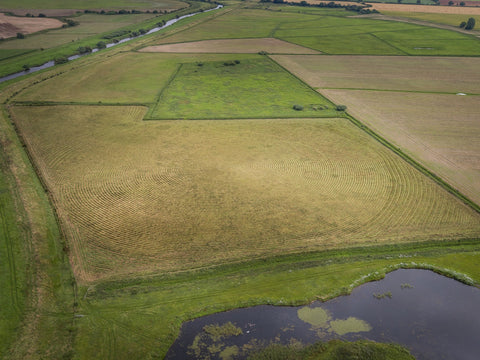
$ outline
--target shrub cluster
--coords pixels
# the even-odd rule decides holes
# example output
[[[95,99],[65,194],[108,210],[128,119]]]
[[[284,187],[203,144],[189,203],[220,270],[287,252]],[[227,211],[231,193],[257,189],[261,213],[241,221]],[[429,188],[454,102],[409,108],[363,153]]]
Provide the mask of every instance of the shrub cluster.
[[[290,2],[282,0],[260,0],[261,2],[266,3],[285,4],[293,6],[311,7],[330,8],[343,8],[348,11],[353,11],[362,14],[378,13],[378,11],[374,9],[368,9],[372,6],[368,4],[354,5],[350,5],[352,4],[345,5],[338,3],[332,1],[327,3],[322,2],[317,4],[311,4],[304,0],[299,3]]]

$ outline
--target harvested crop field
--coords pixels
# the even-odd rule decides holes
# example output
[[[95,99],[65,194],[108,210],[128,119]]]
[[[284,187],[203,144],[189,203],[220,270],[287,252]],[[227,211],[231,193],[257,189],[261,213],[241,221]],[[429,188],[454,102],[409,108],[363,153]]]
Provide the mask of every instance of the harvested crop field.
[[[318,54],[319,52],[314,50],[273,38],[262,38],[260,39],[231,39],[209,40],[193,42],[160,45],[154,46],[150,46],[140,50],[142,52],[200,53],[256,53],[263,51],[274,54],[282,53],[299,54]]]
[[[17,33],[28,34],[37,32],[43,30],[57,28],[62,27],[63,23],[57,19],[45,18],[34,18],[20,17],[8,16],[0,12],[0,38],[5,38],[15,37]]]
[[[480,200],[480,132],[480,96],[463,96],[455,95],[366,91],[344,90],[322,90],[321,92],[332,100],[348,105],[350,113],[418,159],[428,168],[448,182],[478,204]]]
[[[477,72],[480,67],[480,58],[456,57],[400,57],[368,56],[302,56],[274,55],[272,58],[311,86],[316,88],[355,89],[397,90],[410,91],[457,93],[457,92],[480,94],[480,77]]]
[[[480,7],[472,7],[450,6],[421,5],[421,6],[416,5],[402,4],[373,3],[369,3],[373,8],[381,12],[386,11],[416,12],[425,13],[457,14],[470,15],[480,15]]]
[[[14,119],[52,195],[62,224],[70,244],[72,260],[77,279],[82,282],[141,273],[172,271],[273,255],[360,245],[473,237],[480,236],[480,216],[350,123],[347,119],[321,119],[198,121],[141,121],[146,109],[142,107],[78,106],[18,106],[13,109]]]

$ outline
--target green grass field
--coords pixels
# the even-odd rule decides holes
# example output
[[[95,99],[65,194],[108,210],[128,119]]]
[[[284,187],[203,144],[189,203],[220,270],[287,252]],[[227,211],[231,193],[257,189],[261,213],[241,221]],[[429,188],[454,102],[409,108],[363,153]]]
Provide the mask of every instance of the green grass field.
[[[427,268],[461,279],[467,276],[480,285],[480,214],[474,202],[463,201],[448,184],[451,179],[443,173],[437,183],[429,172],[437,168],[397,142],[399,135],[433,138],[432,144],[454,153],[458,173],[476,180],[477,144],[478,95],[462,97],[451,94],[459,90],[478,94],[477,67],[476,38],[448,31],[402,23],[347,17],[351,12],[267,4],[279,12],[252,8],[262,4],[230,3],[225,9],[185,20],[167,30],[4,85],[0,94],[0,286],[0,357],[10,360],[65,359],[162,359],[179,333],[182,321],[225,310],[259,304],[300,305],[349,293],[356,286],[401,266]],[[275,37],[332,54],[370,54],[402,56],[368,56],[221,54],[172,54],[136,52],[149,45],[209,39]],[[26,54],[0,62],[3,70],[26,62],[39,54]],[[79,44],[73,43],[42,51],[44,57],[62,53]],[[411,57],[413,53],[455,55],[464,57]],[[439,158],[437,148],[423,147],[424,155]],[[328,101],[309,86],[327,88]],[[333,111],[334,104],[348,104],[347,113]],[[377,130],[377,114],[386,125],[387,132]],[[305,106],[301,112],[291,109],[294,103]],[[391,143],[371,132],[369,125]],[[410,156],[429,168],[423,169]]]
[[[326,54],[403,55],[480,55],[480,40],[466,35],[446,30],[426,27],[412,24],[370,19],[352,18],[337,16],[327,16],[325,12],[317,14],[302,14],[290,12],[278,12],[248,9],[241,9],[213,19],[187,32],[183,32],[163,40],[162,43],[182,42],[206,39],[233,38],[273,37],[314,49]]]
[[[321,96],[312,89],[306,86],[269,59],[260,57],[256,59],[236,60],[209,62],[193,63],[181,64],[173,79],[162,91],[156,105],[146,117],[150,119],[166,119],[259,118],[299,117],[333,117],[342,114],[335,111],[334,105]],[[298,111],[292,108],[296,104],[302,106],[304,110]]]
[[[16,337],[16,330],[21,323],[25,305],[25,295],[27,278],[25,249],[23,249],[22,243],[18,241],[21,237],[17,222],[16,215],[18,211],[15,207],[14,203],[14,199],[11,194],[10,183],[6,178],[6,171],[5,156],[2,151],[0,157],[0,248],[0,274],[0,286],[2,290],[0,294],[0,356],[4,354]]]

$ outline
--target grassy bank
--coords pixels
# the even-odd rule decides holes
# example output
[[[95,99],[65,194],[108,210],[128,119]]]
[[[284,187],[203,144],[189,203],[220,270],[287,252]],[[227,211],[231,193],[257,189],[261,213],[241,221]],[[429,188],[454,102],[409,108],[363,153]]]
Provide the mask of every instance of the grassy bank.
[[[66,248],[59,231],[57,222],[45,193],[23,150],[3,109],[0,115],[1,172],[1,183],[2,189],[0,206],[2,218],[0,233],[0,252],[2,268],[1,318],[0,325],[1,333],[0,354],[3,359],[37,359],[46,353],[50,359],[62,358],[72,353],[74,330],[72,326],[74,307],[74,289],[75,283],[65,253]]]
[[[478,283],[480,279],[480,273],[476,264],[479,259],[479,245],[466,243],[422,246],[415,245],[384,248],[366,248],[350,251],[323,253],[280,259],[241,264],[211,270],[139,280],[135,282],[102,283],[82,289],[81,313],[86,316],[77,319],[78,333],[76,348],[79,359],[114,357],[122,360],[132,356],[162,358],[176,337],[182,322],[200,316],[230,309],[261,304],[290,305],[305,304],[318,299],[325,300],[346,293],[363,282],[381,278],[384,274],[397,266],[411,266],[423,263],[432,265],[439,269],[447,269],[467,274]]]

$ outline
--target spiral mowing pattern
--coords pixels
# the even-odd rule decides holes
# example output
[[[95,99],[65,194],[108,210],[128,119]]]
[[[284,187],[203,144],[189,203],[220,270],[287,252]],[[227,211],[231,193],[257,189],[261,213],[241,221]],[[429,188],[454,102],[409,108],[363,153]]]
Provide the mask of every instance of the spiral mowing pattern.
[[[240,260],[253,257],[367,244],[471,237],[480,235],[480,216],[344,119],[333,119],[141,122],[145,109],[141,107],[75,106],[18,107],[14,109],[16,122],[35,162],[52,195],[62,224],[72,248],[75,270],[85,281],[141,272],[170,271]]]

